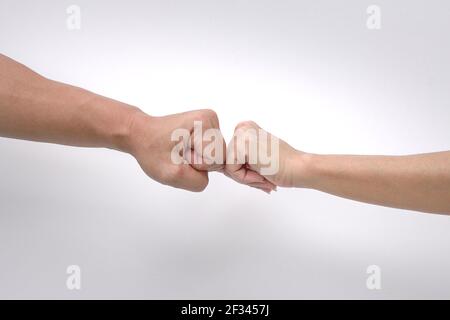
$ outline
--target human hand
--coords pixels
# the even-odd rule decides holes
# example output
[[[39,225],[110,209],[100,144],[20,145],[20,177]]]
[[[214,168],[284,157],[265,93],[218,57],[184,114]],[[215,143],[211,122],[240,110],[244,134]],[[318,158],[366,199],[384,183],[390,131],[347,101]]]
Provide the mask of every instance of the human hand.
[[[220,132],[218,117],[214,111],[205,109],[158,117],[152,117],[140,111],[134,113],[130,120],[130,128],[128,148],[128,152],[134,156],[146,174],[153,179],[164,184],[196,192],[203,191],[208,183],[208,171],[223,171],[225,160],[226,145]],[[209,129],[215,135],[213,140],[211,136],[195,133],[195,123],[200,124],[202,131],[206,133]],[[217,147],[212,153],[205,149],[213,142]],[[179,138],[184,138],[181,142]]]
[[[237,125],[232,139],[227,148],[227,161],[225,169],[225,174],[236,181],[262,190],[269,193],[273,190],[276,190],[276,186],[285,187],[301,187],[301,185],[304,169],[302,166],[303,161],[307,154],[295,149],[282,140],[272,135],[261,128],[254,122],[250,121],[242,122]]]

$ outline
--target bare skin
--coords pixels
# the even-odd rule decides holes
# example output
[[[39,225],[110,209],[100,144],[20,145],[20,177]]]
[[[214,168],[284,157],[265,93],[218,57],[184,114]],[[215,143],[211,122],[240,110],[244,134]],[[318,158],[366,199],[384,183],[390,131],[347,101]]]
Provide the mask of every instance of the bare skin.
[[[23,65],[5,56],[0,55],[0,136],[13,138],[83,147],[104,147],[129,153],[134,156],[146,174],[160,183],[196,192],[204,190],[208,183],[208,171],[223,171],[224,159],[210,165],[191,165],[187,163],[176,165],[171,161],[171,152],[177,141],[171,141],[171,134],[175,129],[184,128],[192,132],[195,121],[202,121],[203,129],[213,128],[220,131],[218,118],[213,110],[198,110],[161,117],[152,117],[133,106],[98,95],[83,89],[46,79]],[[252,182],[259,182],[264,186],[269,183],[260,175],[254,175]]]
[[[273,184],[282,187],[311,188],[342,197],[373,204],[433,213],[450,214],[450,151],[404,156],[370,156],[348,155],[325,155],[311,154],[297,150],[279,139],[279,169],[276,174],[264,176]],[[259,163],[243,163],[239,164],[226,164],[226,173],[240,183],[245,183],[240,179],[243,171],[253,171],[260,174],[263,166]],[[238,125],[235,129],[241,129],[239,134],[248,129],[262,130],[256,123],[249,121]],[[243,148],[238,152],[247,153],[248,149]],[[260,148],[268,148],[265,144],[260,144]],[[229,148],[234,144],[230,143]]]
[[[347,198],[374,204],[434,213],[450,214],[450,151],[427,154],[406,156],[315,155],[297,150],[280,139],[279,152],[279,169],[276,174],[264,175],[260,163],[228,163],[224,166],[225,158],[218,163],[198,165],[186,163],[175,165],[171,159],[171,152],[176,143],[169,138],[174,129],[184,128],[192,132],[195,121],[202,121],[204,128],[220,129],[217,116],[213,110],[198,110],[161,117],[152,117],[133,106],[97,95],[86,90],[47,79],[9,58],[0,54],[0,136],[12,138],[85,147],[105,147],[129,153],[134,156],[146,174],[160,183],[196,192],[204,190],[208,183],[208,171],[221,171],[236,181],[269,193],[278,186],[287,187],[310,188]],[[254,122],[244,122],[236,127],[242,129],[260,129]],[[182,150],[191,157],[199,156],[196,149]],[[248,149],[238,150],[247,157]],[[230,143],[229,148],[237,147]]]

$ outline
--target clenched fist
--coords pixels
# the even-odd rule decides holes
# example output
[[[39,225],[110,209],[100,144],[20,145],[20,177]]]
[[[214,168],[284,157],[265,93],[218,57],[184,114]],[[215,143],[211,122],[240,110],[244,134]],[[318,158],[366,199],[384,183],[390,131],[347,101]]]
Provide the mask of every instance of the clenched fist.
[[[159,117],[153,117],[139,111],[133,114],[130,121],[129,147],[127,151],[134,156],[144,171],[148,176],[161,183],[175,187],[197,192],[204,190],[208,183],[208,171],[222,171],[225,163],[225,143],[220,132],[218,117],[213,110],[197,110],[188,112]]]
[[[290,187],[299,186],[299,182],[294,179],[298,177],[301,170],[302,157],[306,155],[290,146],[290,145],[259,127],[255,122],[247,121],[237,125],[232,139],[228,146],[225,173],[227,175],[236,181],[269,192],[276,189],[276,186],[285,187]]]
[[[262,129],[255,122],[243,122],[236,127],[235,133],[227,149],[223,140],[216,114],[210,110],[200,110],[160,117],[149,116],[133,106],[98,95],[83,89],[47,79],[9,58],[0,54],[0,136],[11,138],[84,147],[103,147],[128,152],[134,156],[147,175],[164,184],[193,191],[201,191],[208,185],[208,171],[221,171],[236,181],[262,190],[269,193],[277,186],[311,188],[339,196],[369,203],[421,211],[450,214],[450,151],[403,156],[322,155],[301,152]]]

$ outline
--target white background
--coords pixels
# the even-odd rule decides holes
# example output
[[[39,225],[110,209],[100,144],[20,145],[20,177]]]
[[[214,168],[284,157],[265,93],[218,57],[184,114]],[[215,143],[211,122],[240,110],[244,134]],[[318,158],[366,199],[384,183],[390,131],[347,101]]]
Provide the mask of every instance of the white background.
[[[237,122],[251,119],[297,148],[316,153],[403,154],[448,150],[450,145],[450,43],[450,1],[377,1],[382,11],[382,30],[368,30],[366,26],[368,1],[260,1],[180,1],[34,1],[0,0],[0,51],[52,79],[70,83],[137,106],[154,116],[201,108],[213,108],[218,112],[224,134],[229,139]],[[0,138],[0,298],[234,298],[289,299],[312,298],[450,298],[450,218],[367,205],[308,190],[281,189],[270,196],[238,184],[218,174],[211,175],[209,188],[203,193],[194,194],[160,185],[146,177],[131,156],[104,149],[83,149]],[[382,290],[372,292],[366,288],[366,268],[374,263],[382,269]],[[82,291],[70,291],[66,289],[67,265],[80,265],[82,272]],[[81,31],[68,31],[66,8],[73,3],[81,7]]]

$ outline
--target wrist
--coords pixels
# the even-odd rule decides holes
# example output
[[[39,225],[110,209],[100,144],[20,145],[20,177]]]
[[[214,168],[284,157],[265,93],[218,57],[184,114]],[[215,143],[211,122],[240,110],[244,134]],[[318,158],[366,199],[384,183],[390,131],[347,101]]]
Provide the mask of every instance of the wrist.
[[[297,188],[314,188],[317,177],[316,171],[314,166],[319,156],[315,154],[298,151],[297,150],[293,158],[293,182],[293,186]]]
[[[52,90],[70,102],[70,106],[75,106],[67,116],[72,126],[76,127],[77,133],[77,141],[68,144],[91,147],[99,147],[113,149],[124,152],[129,152],[131,145],[132,134],[131,129],[136,114],[143,113],[139,108],[108,98],[93,93],[83,89],[56,82],[51,82],[52,86]]]
[[[146,114],[138,108],[127,105],[122,105],[118,117],[119,121],[115,125],[111,131],[109,137],[111,148],[120,151],[128,153],[133,154],[136,144],[137,136],[136,132],[138,127],[142,121],[141,118],[152,118]]]
[[[125,133],[122,137],[117,140],[118,142],[117,146],[119,150],[130,154],[136,157],[139,151],[148,141],[149,137],[149,133],[154,136],[156,122],[155,121],[156,117],[151,116],[140,110],[136,108],[133,110],[129,110],[124,122],[125,129]]]

